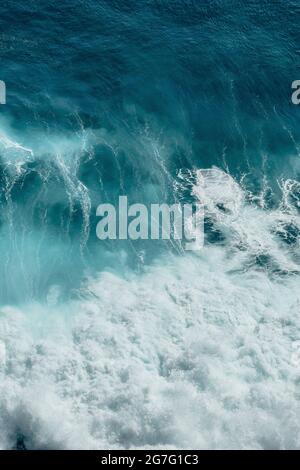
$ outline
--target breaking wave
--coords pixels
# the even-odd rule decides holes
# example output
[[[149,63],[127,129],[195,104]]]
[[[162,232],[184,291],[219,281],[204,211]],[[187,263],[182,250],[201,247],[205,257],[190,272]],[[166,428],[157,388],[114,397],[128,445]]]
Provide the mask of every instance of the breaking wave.
[[[293,343],[299,339],[299,231],[300,227],[299,208],[300,185],[295,181],[281,182],[282,198],[277,208],[268,210],[256,202],[237,181],[221,170],[199,170],[181,180],[206,207],[210,239],[217,235],[198,255],[170,255],[158,260],[141,274],[128,271],[124,277],[107,271],[82,283],[77,300],[60,303],[58,290],[55,286],[49,291],[46,305],[32,303],[21,308],[1,307],[0,331],[1,377],[0,428],[5,430],[1,435],[1,448],[11,448],[21,444],[28,448],[193,448],[297,448],[300,444],[298,421],[299,411],[299,370],[293,362]]]

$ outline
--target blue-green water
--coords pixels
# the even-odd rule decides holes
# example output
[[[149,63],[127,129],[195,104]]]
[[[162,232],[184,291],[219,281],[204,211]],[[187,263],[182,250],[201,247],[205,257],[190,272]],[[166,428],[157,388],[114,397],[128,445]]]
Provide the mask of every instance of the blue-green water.
[[[300,7],[298,1],[274,1],[110,0],[22,1],[14,0],[0,3],[0,77],[7,85],[7,105],[0,105],[0,361],[1,386],[0,447],[9,448],[22,441],[29,448],[92,448],[103,447],[288,448],[299,447],[299,364],[297,352],[299,333],[300,133],[300,108],[291,103],[291,83],[299,77]],[[127,195],[131,203],[205,202],[205,248],[200,254],[183,252],[181,245],[160,241],[99,241],[96,236],[96,207],[103,202],[117,203],[119,195]]]

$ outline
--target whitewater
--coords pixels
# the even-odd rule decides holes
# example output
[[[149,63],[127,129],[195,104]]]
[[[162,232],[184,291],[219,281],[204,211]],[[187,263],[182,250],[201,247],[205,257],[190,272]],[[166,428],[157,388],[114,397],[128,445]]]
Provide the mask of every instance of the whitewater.
[[[59,286],[50,286],[45,303],[31,302],[20,307],[2,306],[0,312],[0,409],[1,448],[25,447],[30,449],[181,448],[213,449],[224,448],[255,449],[298,448],[300,444],[299,423],[299,333],[300,329],[299,258],[299,238],[292,235],[300,230],[300,183],[290,180],[280,182],[281,198],[276,208],[267,209],[232,177],[220,169],[212,168],[193,172],[179,172],[178,184],[191,190],[191,194],[205,205],[207,215],[222,242],[209,244],[198,254],[167,254],[137,274],[129,270],[122,276],[110,269],[82,283],[74,300],[61,303]]]

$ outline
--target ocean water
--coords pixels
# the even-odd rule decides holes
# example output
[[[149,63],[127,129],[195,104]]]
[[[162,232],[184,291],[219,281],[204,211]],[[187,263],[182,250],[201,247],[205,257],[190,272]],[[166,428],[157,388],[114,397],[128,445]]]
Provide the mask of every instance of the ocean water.
[[[103,449],[108,448],[283,449],[300,448],[300,108],[291,103],[291,83],[299,78],[300,5],[298,1],[190,0],[40,0],[7,0],[0,4],[0,79],[7,83],[7,104],[0,106],[0,449]],[[205,205],[205,246],[201,252],[185,252],[181,244],[164,241],[100,241],[96,236],[96,207],[102,202],[116,203],[120,195],[127,195],[130,202],[150,203],[199,202]]]

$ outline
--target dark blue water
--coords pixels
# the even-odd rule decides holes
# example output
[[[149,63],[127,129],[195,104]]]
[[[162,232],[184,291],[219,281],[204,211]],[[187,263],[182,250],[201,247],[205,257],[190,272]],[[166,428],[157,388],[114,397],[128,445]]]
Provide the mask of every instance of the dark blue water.
[[[16,176],[13,166],[21,158],[19,150],[1,149],[1,221],[4,232],[8,222],[8,204],[12,205],[14,234],[2,236],[2,256],[7,259],[2,268],[1,298],[14,300],[16,293],[12,278],[23,282],[20,266],[23,256],[27,271],[32,268],[32,285],[20,297],[42,293],[53,280],[67,283],[70,270],[76,269],[80,279],[84,264],[102,269],[108,262],[98,242],[95,248],[95,207],[104,200],[116,201],[119,194],[127,194],[135,201],[167,202],[173,199],[173,181],[178,169],[219,167],[238,177],[245,173],[252,192],[259,192],[265,176],[276,193],[276,177],[296,177],[300,167],[295,163],[299,133],[299,109],[291,104],[291,83],[298,73],[299,6],[297,2],[212,2],[107,1],[29,2],[10,1],[1,5],[1,79],[7,83],[7,106],[1,106],[2,131],[12,140],[33,151],[34,158],[26,156]],[[136,266],[138,261],[133,248],[126,246],[129,251],[129,264]],[[40,244],[40,268],[35,266],[36,244]],[[86,261],[78,259],[79,242],[84,246],[82,253]],[[121,250],[116,243],[107,250]],[[61,260],[60,250],[69,251]],[[72,273],[69,288],[75,282]],[[149,247],[151,260],[155,254]],[[70,192],[73,199],[70,209]]]

